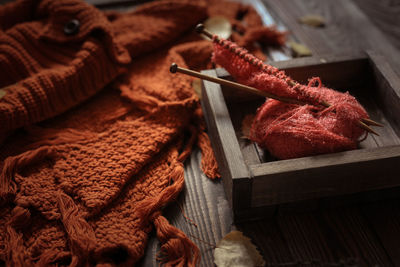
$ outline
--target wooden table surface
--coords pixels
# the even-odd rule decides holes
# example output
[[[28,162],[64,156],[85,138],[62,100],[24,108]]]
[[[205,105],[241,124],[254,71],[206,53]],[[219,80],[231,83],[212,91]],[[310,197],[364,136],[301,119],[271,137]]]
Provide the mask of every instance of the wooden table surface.
[[[199,151],[195,151],[186,163],[185,175],[186,185],[177,202],[171,204],[164,212],[171,223],[186,233],[201,249],[201,259],[200,266],[213,266],[213,246],[226,234],[235,229],[242,231],[258,246],[268,266],[400,266],[400,200],[394,197],[384,200],[377,200],[362,204],[342,205],[322,210],[305,211],[291,210],[289,207],[287,212],[266,220],[237,224],[233,223],[231,212],[221,181],[212,181],[205,177],[199,169],[200,155]],[[291,38],[305,44],[313,51],[313,55],[324,55],[341,52],[350,52],[359,49],[372,49],[385,56],[397,74],[400,74],[400,0],[246,0],[241,1],[253,3],[264,17],[266,23],[276,22],[290,31]],[[155,257],[159,249],[159,243],[153,232],[149,240],[145,255],[137,266],[160,266]],[[298,24],[297,17],[311,13],[321,14],[326,18],[328,26],[322,30]],[[144,1],[123,0],[119,1],[105,0],[86,0],[101,7],[123,10],[132,2],[139,3]],[[285,54],[271,50],[271,58],[277,60],[285,58]],[[187,221],[180,210],[179,205],[183,207],[187,217],[194,221],[196,226]],[[115,6],[116,2],[126,4],[122,6]]]

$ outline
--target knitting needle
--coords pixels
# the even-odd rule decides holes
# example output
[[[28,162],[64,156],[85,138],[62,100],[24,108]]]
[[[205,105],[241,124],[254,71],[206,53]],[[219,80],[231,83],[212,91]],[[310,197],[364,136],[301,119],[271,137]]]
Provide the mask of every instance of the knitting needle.
[[[207,36],[208,38],[213,39],[213,34],[211,33],[207,30],[205,28],[203,24],[199,24],[195,27],[195,31],[200,34],[202,33],[203,34]]]
[[[359,126],[365,130],[371,133],[378,135],[375,131],[371,129],[368,125],[383,127],[383,125],[370,119],[364,118],[359,121]],[[198,24],[195,29],[197,33],[206,35],[208,37],[212,40],[214,35],[207,30],[205,28],[203,24]],[[322,102],[318,104],[322,104],[321,105],[329,108],[330,104],[324,101],[320,101]],[[291,86],[297,85],[296,84],[296,82],[289,80],[288,84]],[[270,97],[278,100],[280,100],[279,99],[272,97]],[[281,100],[284,102],[286,101]],[[217,35],[216,38],[218,38]]]
[[[358,126],[363,129],[369,132],[378,136],[380,135],[372,129],[363,122],[361,121],[364,119],[360,119],[362,120],[358,121]]]
[[[369,125],[381,127],[384,127],[384,125],[379,123],[367,118],[364,118],[360,120],[364,123],[364,124]]]
[[[261,96],[275,99],[282,102],[294,104],[304,105],[309,103],[290,98],[276,96],[276,95],[263,91],[257,89],[249,86],[244,85],[234,82],[211,76],[206,75],[199,72],[179,67],[176,63],[172,63],[170,67],[170,72],[173,73],[179,72],[184,74],[206,80],[219,84],[224,85],[228,87],[246,91],[250,93],[256,94]],[[369,119],[362,119],[359,122],[359,126],[363,129],[371,133],[380,136],[378,134],[366,124],[380,126],[382,125]]]
[[[180,73],[206,80],[230,87],[231,88],[242,90],[250,93],[259,95],[265,97],[271,98],[287,103],[304,105],[308,103],[291,98],[282,97],[263,91],[256,89],[256,88],[244,85],[234,82],[211,76],[206,75],[199,72],[184,68],[179,67],[176,63],[172,63],[170,67],[170,72],[173,73],[179,72]]]

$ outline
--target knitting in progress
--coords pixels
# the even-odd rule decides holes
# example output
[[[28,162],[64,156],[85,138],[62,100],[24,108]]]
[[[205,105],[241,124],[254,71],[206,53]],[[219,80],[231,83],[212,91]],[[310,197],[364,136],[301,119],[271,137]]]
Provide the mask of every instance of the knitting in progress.
[[[194,26],[210,16],[224,15],[242,34],[233,33],[232,39],[244,45],[252,52],[261,55],[261,50],[253,44],[257,41],[268,42],[273,37],[270,30],[262,27],[262,22],[254,10],[246,5],[221,1],[191,1],[169,0],[145,4],[128,13],[103,12],[79,0],[19,0],[0,7],[0,89],[0,242],[0,260],[11,266],[112,266],[116,265],[133,266],[144,254],[149,233],[154,229],[161,246],[160,255],[165,266],[195,266],[200,260],[200,250],[184,233],[170,224],[162,213],[164,207],[175,200],[184,187],[184,162],[196,144],[202,152],[201,169],[210,178],[218,178],[217,164],[206,133],[199,99],[192,88],[192,78],[169,75],[169,65],[171,61],[198,70],[211,66],[212,45],[193,32]]]
[[[311,78],[308,85],[302,85],[295,82],[283,72],[274,67],[267,65],[233,42],[219,38],[214,35],[213,40],[214,46],[213,61],[226,69],[238,82],[273,94],[280,97],[291,98],[309,104],[305,105],[289,104],[270,98],[258,109],[250,133],[250,139],[269,151],[272,155],[280,159],[287,159],[343,151],[357,148],[360,138],[366,131],[359,127],[359,121],[364,118],[368,118],[368,114],[355,98],[348,93],[342,93],[322,86],[320,78]]]

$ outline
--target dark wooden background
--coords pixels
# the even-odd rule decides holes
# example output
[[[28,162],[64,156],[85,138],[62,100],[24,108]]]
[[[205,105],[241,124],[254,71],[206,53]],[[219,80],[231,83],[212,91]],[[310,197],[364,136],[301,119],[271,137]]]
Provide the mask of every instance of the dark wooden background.
[[[206,178],[199,169],[200,155],[199,151],[195,151],[187,162],[185,172],[186,186],[177,202],[171,204],[164,213],[170,222],[186,233],[201,249],[201,266],[213,266],[213,246],[226,234],[234,229],[240,230],[250,237],[260,250],[268,266],[400,266],[400,201],[395,195],[388,199],[382,200],[371,199],[369,203],[333,206],[328,209],[312,211],[291,209],[289,206],[287,212],[266,220],[233,225],[231,212],[220,181],[212,181]],[[359,49],[372,49],[385,56],[397,74],[400,74],[400,0],[248,0],[248,2],[265,7],[275,20],[283,25],[291,32],[291,37],[307,45],[312,50],[314,55],[322,55],[349,52]],[[150,238],[144,258],[139,262],[137,266],[160,266],[155,257],[160,247],[154,231]],[[327,20],[327,27],[320,29],[313,28],[298,24],[297,17],[311,13],[322,14]],[[113,0],[86,0],[102,8],[123,10],[133,3],[138,4],[146,1]],[[180,210],[179,205],[183,207],[187,217],[194,221],[196,226],[187,221]]]

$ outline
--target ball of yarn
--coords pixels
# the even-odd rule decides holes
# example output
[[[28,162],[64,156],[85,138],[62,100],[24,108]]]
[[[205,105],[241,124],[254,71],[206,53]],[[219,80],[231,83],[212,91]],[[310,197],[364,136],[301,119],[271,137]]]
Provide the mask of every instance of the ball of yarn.
[[[269,151],[274,156],[280,159],[287,159],[342,151],[356,148],[360,137],[364,132],[358,125],[361,118],[368,118],[368,114],[355,98],[348,93],[341,93],[322,86],[320,78],[316,77],[310,79],[308,85],[296,84],[285,72],[263,62],[252,55],[245,49],[230,41],[213,36],[214,50],[212,60],[226,69],[237,82],[283,97],[295,99],[310,104],[302,106],[291,104],[287,104],[269,98],[258,110],[250,132],[250,139]],[[322,108],[322,103],[329,103],[329,108]]]
[[[274,156],[280,159],[287,159],[329,153],[338,152],[357,148],[358,140],[365,131],[358,126],[358,121],[362,118],[368,118],[368,114],[355,98],[348,93],[341,93],[325,87],[309,87],[310,90],[318,91],[317,93],[332,106],[324,109],[309,105],[299,106],[301,105],[288,104],[272,99],[267,99],[263,105],[259,107],[250,132],[250,139],[269,151]]]

